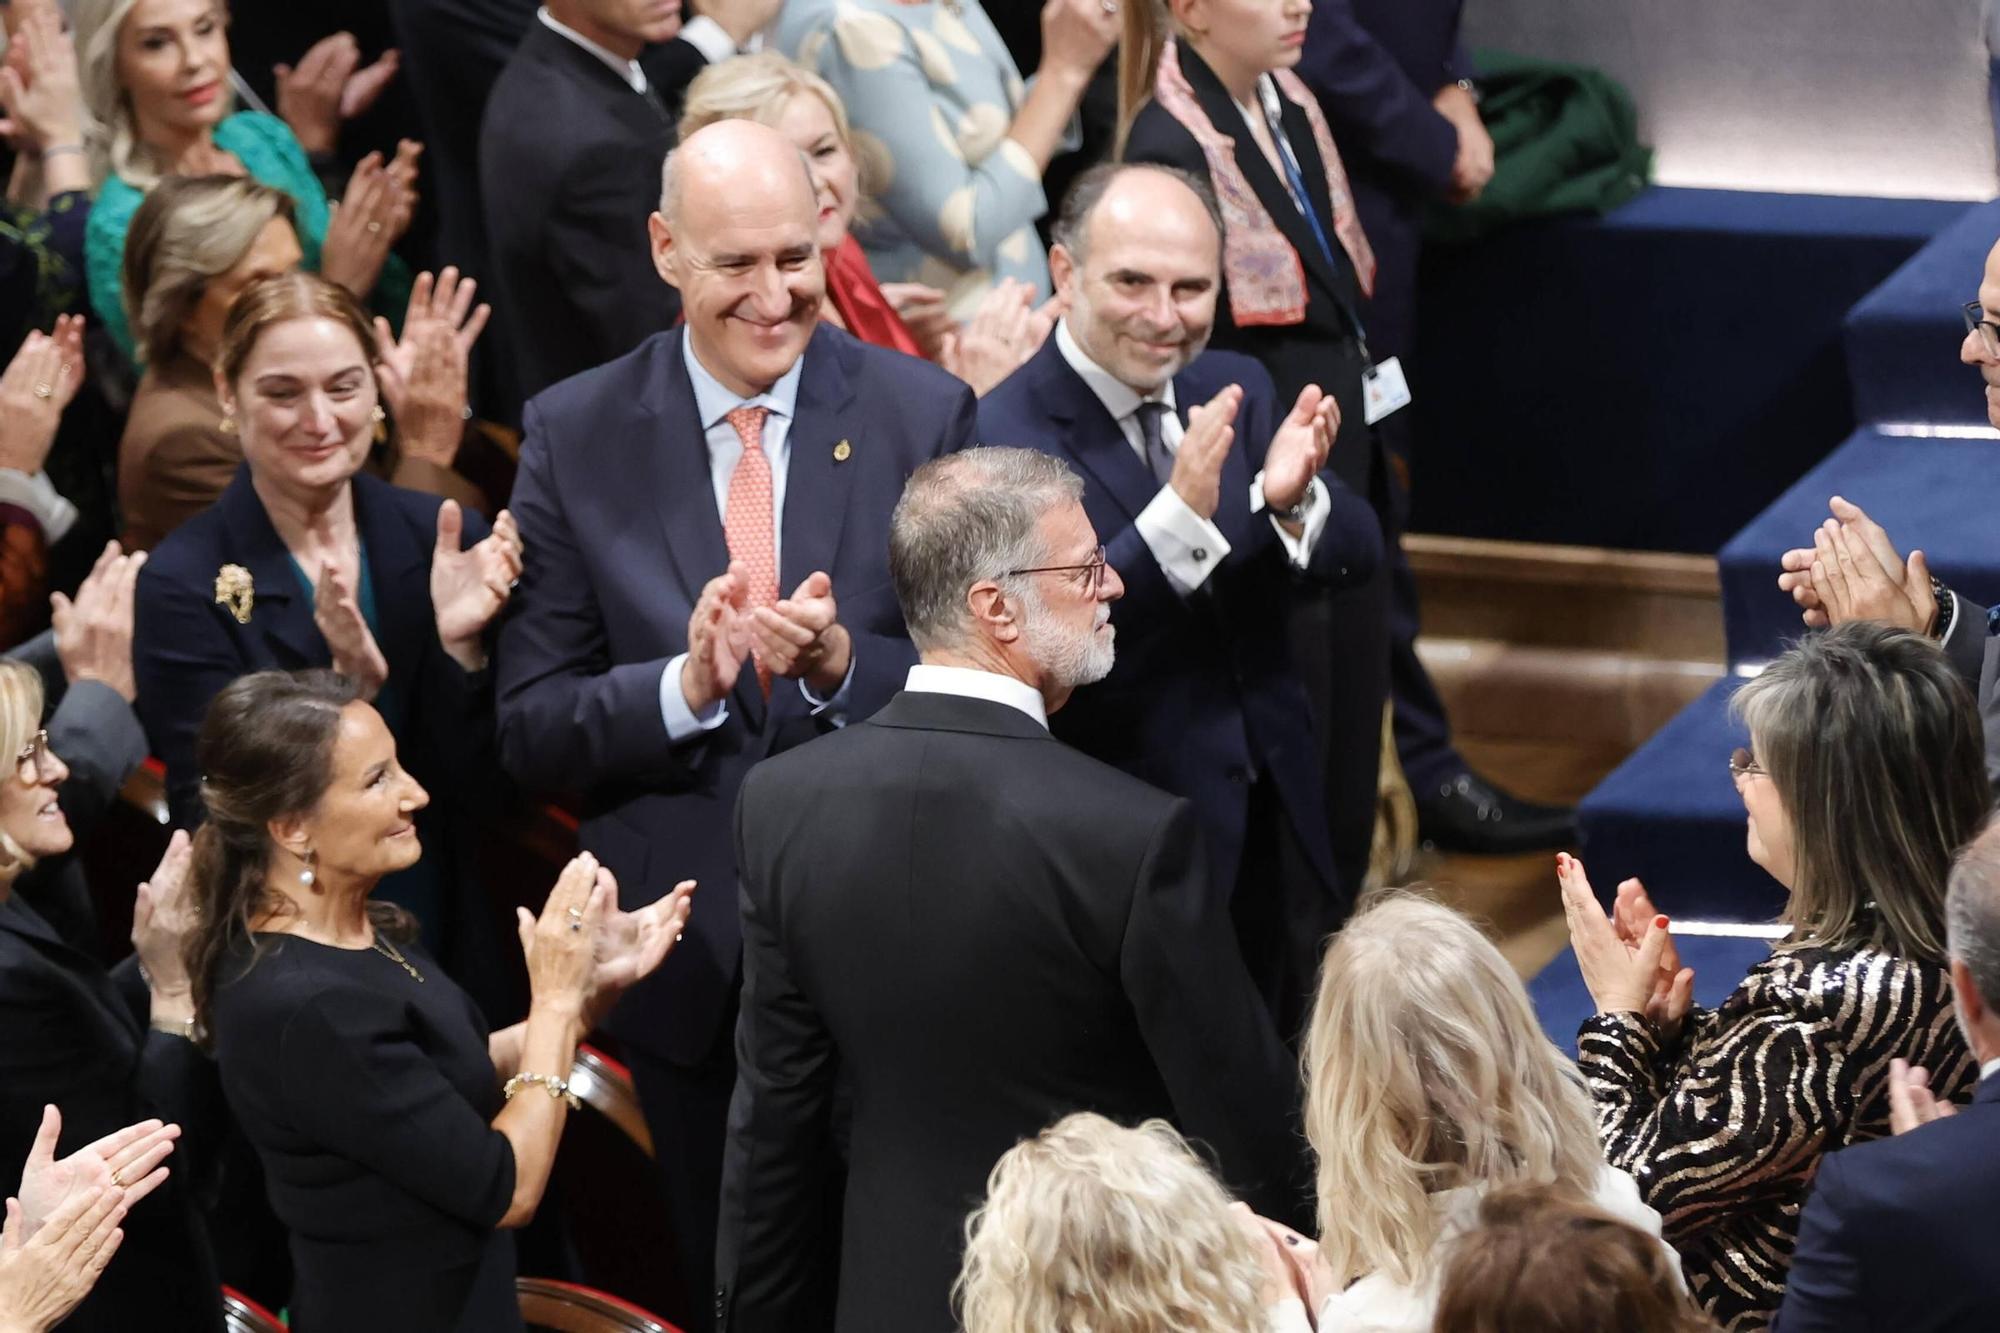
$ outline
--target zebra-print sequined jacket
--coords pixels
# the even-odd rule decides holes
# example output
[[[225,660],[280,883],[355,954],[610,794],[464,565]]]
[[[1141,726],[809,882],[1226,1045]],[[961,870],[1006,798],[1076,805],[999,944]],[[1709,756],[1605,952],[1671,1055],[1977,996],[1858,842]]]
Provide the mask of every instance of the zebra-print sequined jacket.
[[[1691,1011],[1675,1041],[1665,1041],[1637,1013],[1611,1013],[1588,1019],[1579,1033],[1579,1062],[1593,1097],[1609,1162],[1632,1173],[1646,1202],[1662,1215],[1665,1238],[1679,1249],[1691,1292],[1727,1333],[1767,1329],[1780,1303],[1802,1206],[1822,1154],[1888,1134],[1888,1061],[1900,1055],[1929,1068],[1937,1095],[1962,1101],[1976,1081],[1976,1069],[1952,1015],[1948,974],[1941,965],[1872,951],[1783,946],[1754,969],[1718,1009]]]

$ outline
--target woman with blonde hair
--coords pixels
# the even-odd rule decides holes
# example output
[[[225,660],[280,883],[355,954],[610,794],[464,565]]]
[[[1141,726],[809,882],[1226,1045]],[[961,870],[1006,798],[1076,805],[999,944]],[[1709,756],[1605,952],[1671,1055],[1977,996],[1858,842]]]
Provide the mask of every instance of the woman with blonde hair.
[[[1176,1130],[1160,1119],[1127,1129],[1098,1114],[1079,1111],[1006,1152],[991,1172],[986,1200],[968,1219],[964,1267],[954,1289],[964,1333],[1248,1333],[1267,1327],[1278,1333],[1310,1327],[1294,1291],[1294,1270],[1280,1252],[1280,1235],[1299,1245],[1304,1239],[1254,1217],[1246,1206],[1233,1201]]]
[[[126,232],[144,195],[164,177],[218,173],[252,177],[292,196],[303,263],[392,314],[400,311],[410,289],[409,275],[388,252],[408,226],[415,206],[416,159],[421,146],[405,140],[391,164],[372,152],[356,167],[336,216],[294,127],[266,113],[233,111],[228,16],[223,0],[78,0],[74,7],[75,41],[86,108],[85,139],[99,193],[85,232],[85,260],[91,301],[103,326],[129,359],[135,349],[121,282]]]
[[[1788,890],[1788,935],[1715,1010],[1691,1004],[1692,970],[1680,966],[1670,928],[1637,879],[1622,882],[1607,916],[1576,857],[1558,856],[1558,878],[1578,966],[1599,1012],[1583,1024],[1577,1043],[1609,1158],[1632,1172],[1682,1254],[1690,1287],[1703,1308],[1731,1333],[1768,1328],[1782,1301],[1802,1208],[1822,1154],[1890,1133],[1890,1063],[1900,1056],[1926,1068],[1939,1101],[1962,1097],[1978,1072],[1955,1018],[1945,951],[1945,892],[1952,859],[1986,820],[1991,800],[1980,717],[1967,686],[1935,643],[1905,630],[1860,620],[1806,637],[1733,696],[1752,743],[1727,760],[1746,813],[1747,854]]]
[[[1442,1247],[1470,1224],[1487,1189],[1519,1182],[1543,1182],[1659,1236],[1659,1217],[1642,1203],[1632,1177],[1608,1165],[1598,1142],[1589,1099],[1574,1068],[1549,1042],[1513,969],[1473,923],[1440,903],[1397,894],[1365,907],[1339,934],[1327,953],[1306,1042],[1306,1132],[1318,1161],[1321,1281],[1316,1300],[1320,1330],[1429,1330],[1436,1303]]]
[[[296,270],[302,261],[295,202],[283,191],[247,177],[220,174],[168,178],[152,189],[131,220],[123,262],[123,292],[143,371],[119,448],[117,477],[126,548],[147,551],[222,495],[244,458],[240,439],[226,425],[213,367],[227,313],[238,294],[257,280]],[[371,452],[370,467],[396,484],[485,509],[481,489],[452,470],[462,436],[470,352],[491,311],[473,305],[477,284],[449,267],[437,278],[418,276],[398,340],[378,321],[379,356],[402,372],[381,381],[395,430],[381,432],[382,449]]]
[[[709,124],[726,119],[749,119],[776,129],[794,142],[806,160],[818,195],[818,241],[826,271],[826,295],[820,317],[871,344],[934,360],[984,394],[1031,356],[1054,323],[1053,303],[1034,309],[1032,285],[1004,278],[987,293],[964,328],[959,330],[943,312],[940,293],[916,283],[879,284],[852,229],[857,220],[880,214],[871,201],[875,186],[893,170],[883,152],[860,152],[843,103],[826,79],[774,52],[739,56],[704,69],[689,85],[678,130],[681,142]],[[913,329],[899,313],[905,308],[935,309]]]

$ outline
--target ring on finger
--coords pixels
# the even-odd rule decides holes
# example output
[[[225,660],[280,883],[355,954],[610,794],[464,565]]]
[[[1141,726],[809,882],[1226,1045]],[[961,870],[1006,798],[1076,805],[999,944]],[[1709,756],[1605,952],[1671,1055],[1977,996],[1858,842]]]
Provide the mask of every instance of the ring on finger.
[[[366,230],[371,234],[379,234],[383,229],[383,225],[378,221],[372,221],[366,222]]]
[[[113,1185],[120,1190],[125,1189],[126,1185],[122,1178],[121,1174],[117,1169],[113,1169],[110,1174],[110,1178]]]
[[[32,391],[37,398],[45,400],[52,398],[54,390],[52,384],[45,382],[39,382],[34,385]]]

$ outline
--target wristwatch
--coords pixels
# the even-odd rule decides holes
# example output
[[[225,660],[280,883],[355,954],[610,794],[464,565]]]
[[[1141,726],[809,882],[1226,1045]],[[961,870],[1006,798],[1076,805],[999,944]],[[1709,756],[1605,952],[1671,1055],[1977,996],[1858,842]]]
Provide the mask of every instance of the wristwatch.
[[[1956,609],[1956,599],[1949,587],[1933,574],[1929,580],[1936,607],[1935,617],[1928,635],[1934,640],[1941,643],[1948,638],[1955,619]]]

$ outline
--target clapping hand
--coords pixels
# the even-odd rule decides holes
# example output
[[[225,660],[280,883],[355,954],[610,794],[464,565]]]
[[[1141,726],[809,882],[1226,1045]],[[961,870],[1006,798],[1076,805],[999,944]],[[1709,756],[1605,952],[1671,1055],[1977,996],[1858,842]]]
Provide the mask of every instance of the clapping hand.
[[[90,1291],[124,1239],[120,1224],[128,1211],[115,1189],[95,1188],[79,1192],[62,1205],[33,1236],[25,1235],[21,1201],[9,1197],[5,1202],[5,1223],[0,1229],[0,1314],[7,1330],[46,1330],[63,1321]]]
[[[1693,969],[1683,967],[1671,935],[1663,928],[1665,939],[1645,1016],[1665,1037],[1675,1036],[1692,1003]],[[1657,912],[1640,880],[1631,877],[1618,885],[1611,918],[1620,942],[1635,953],[1642,948],[1649,930],[1666,917]]]
[[[55,5],[47,0],[18,0],[14,7],[17,17],[4,64],[0,64],[0,106],[6,114],[0,118],[0,137],[18,153],[37,158],[51,147],[81,148],[83,107],[73,42]]]
[[[725,573],[706,582],[691,613],[688,631],[688,653],[683,666],[680,688],[691,712],[700,715],[730,693],[751,650],[749,619],[745,611],[747,596],[746,572],[742,563],[732,561]]]
[[[330,560],[324,563],[315,591],[314,621],[331,652],[333,669],[355,681],[362,699],[372,700],[388,678],[387,662],[361,611],[355,587],[356,576]]]
[[[523,547],[512,513],[501,510],[489,535],[469,550],[461,549],[463,516],[456,501],[445,500],[438,511],[436,544],[431,564],[430,587],[438,635],[446,651],[468,671],[479,671],[486,665],[482,634],[509,599],[523,567]]]
[[[941,359],[946,338],[955,332],[955,323],[948,310],[945,292],[921,283],[892,283],[881,284],[883,296],[908,328],[927,358],[936,361]]]
[[[681,937],[688,919],[695,880],[681,881],[666,895],[635,911],[625,912],[616,907],[616,882],[607,868],[600,868],[599,877],[612,885],[612,900],[599,925],[591,999],[586,1016],[588,1026],[597,1027],[626,989],[658,969]]]
[[[584,1023],[595,980],[597,943],[602,921],[614,904],[615,880],[587,851],[572,859],[560,874],[539,917],[517,907],[517,929],[527,962],[533,1008],[547,1007]]]
[[[970,321],[962,329],[944,334],[937,364],[972,387],[976,395],[984,395],[1018,369],[1041,344],[1032,334],[1037,322],[1032,286],[1007,278],[991,288]]]
[[[1685,1014],[1685,997],[1692,985],[1692,971],[1676,967],[1664,970],[1672,944],[1667,917],[1658,914],[1643,919],[1643,929],[1635,939],[1630,938],[1632,921],[1622,930],[1599,906],[1580,860],[1565,853],[1556,856],[1559,885],[1573,950],[1585,983],[1600,1013],[1627,1012],[1650,1014],[1663,976],[1672,976],[1667,997],[1660,1002],[1664,1013],[1673,994],[1681,994],[1681,1015]]]
[[[1905,1058],[1893,1058],[1891,1064],[1888,1092],[1891,1133],[1899,1135],[1932,1122],[1955,1114],[1957,1108],[1949,1102],[1938,1100],[1930,1087],[1928,1070],[1921,1066],[1912,1066]]]
[[[809,575],[790,596],[767,607],[755,607],[747,618],[753,657],[772,676],[803,680],[823,695],[836,689],[845,680],[852,657],[851,637],[838,622],[838,610],[829,575],[817,570]]]
[[[1229,384],[1206,403],[1193,408],[1174,458],[1168,486],[1196,513],[1205,519],[1212,519],[1220,504],[1220,475],[1234,438],[1234,422],[1244,394],[1239,386]]]
[[[1934,620],[1937,605],[1923,553],[1914,550],[1906,562],[1884,529],[1856,505],[1836,495],[1828,503],[1834,519],[1814,533],[1814,545],[1785,552],[1781,559],[1780,589],[1793,597],[1808,628],[1821,628],[1853,618],[1880,619],[1924,632]],[[1831,531],[1840,528],[1848,540],[1849,568],[1839,569],[1840,544]],[[1852,575],[1836,587],[1835,575]],[[1841,600],[1839,606],[1829,605],[1829,595]]]
[[[392,248],[411,224],[417,201],[415,182],[421,145],[411,140],[401,140],[394,160],[385,164],[379,152],[371,152],[357,164],[341,200],[333,210],[322,246],[321,274],[364,301],[375,286]]]
[[[192,990],[184,959],[184,944],[200,923],[188,872],[191,861],[191,839],[186,831],[177,829],[153,874],[138,886],[135,899],[131,941],[151,993],[152,1020],[193,1021]]]
[[[73,599],[60,592],[51,594],[52,620],[56,652],[68,683],[94,679],[120,694],[129,703],[136,699],[136,682],[132,656],[136,579],[147,558],[146,552],[123,553],[117,541],[109,542]]]
[[[489,304],[474,305],[478,283],[448,266],[434,278],[429,272],[419,274],[413,285],[399,341],[387,321],[378,316],[374,323],[378,349],[377,378],[399,430],[401,448],[408,454],[447,468],[453,464],[463,432],[470,354],[492,313]]]
[[[1277,510],[1290,510],[1302,503],[1316,474],[1324,467],[1339,427],[1340,415],[1337,401],[1314,385],[1304,386],[1294,406],[1267,447],[1263,473],[1263,491],[1267,507]]]
[[[181,1133],[180,1127],[151,1118],[114,1132],[58,1160],[54,1156],[61,1130],[61,1115],[56,1107],[48,1104],[22,1170],[19,1194],[24,1238],[31,1238],[74,1194],[100,1188],[116,1191],[123,1206],[130,1207],[158,1188],[170,1172],[163,1164]]]
[[[366,68],[360,66],[360,48],[354,36],[343,31],[324,38],[308,49],[296,67],[281,63],[274,67],[277,110],[308,154],[328,154],[336,148],[341,123],[358,117],[371,107],[399,70],[399,53],[392,48]]]
[[[0,377],[0,466],[31,474],[41,471],[59,428],[61,415],[77,393],[83,378],[83,316],[60,316],[53,334],[30,332]]]

